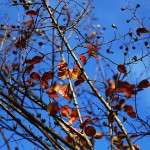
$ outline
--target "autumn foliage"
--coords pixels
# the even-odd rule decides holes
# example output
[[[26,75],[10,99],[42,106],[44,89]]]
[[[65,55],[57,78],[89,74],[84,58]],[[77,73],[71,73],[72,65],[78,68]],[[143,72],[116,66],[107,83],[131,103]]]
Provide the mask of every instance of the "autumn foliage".
[[[129,18],[126,21],[127,26],[122,27],[113,23],[108,28],[104,26],[100,27],[99,20],[92,13],[93,6],[92,1],[81,1],[66,0],[50,2],[46,0],[36,1],[19,0],[19,1],[8,2],[12,8],[15,8],[21,18],[16,18],[11,23],[3,16],[1,19],[4,24],[1,24],[0,31],[0,97],[0,108],[1,112],[0,119],[0,135],[4,142],[0,144],[0,148],[17,150],[23,147],[27,150],[26,142],[34,149],[48,150],[53,149],[94,150],[94,149],[129,150],[141,150],[140,140],[150,134],[149,116],[144,116],[146,110],[142,111],[150,85],[149,80],[149,73],[150,65],[148,60],[150,55],[149,47],[149,28],[143,19],[139,18],[137,12],[140,8],[140,4],[132,5],[127,2],[125,7],[120,8],[120,12],[127,13]],[[133,22],[137,23],[136,28]],[[18,8],[22,8],[20,12]],[[147,94],[143,94],[146,90]],[[13,19],[12,16],[7,16]],[[101,149],[99,145],[102,145]]]

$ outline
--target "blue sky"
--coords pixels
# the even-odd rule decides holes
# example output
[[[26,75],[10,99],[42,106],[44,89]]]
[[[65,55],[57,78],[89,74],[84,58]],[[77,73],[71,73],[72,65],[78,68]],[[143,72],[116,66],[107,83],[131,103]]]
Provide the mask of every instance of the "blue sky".
[[[124,34],[128,32],[130,28],[135,32],[138,27],[139,29],[139,24],[136,20],[131,23],[127,24],[126,20],[131,18],[131,13],[127,13],[126,11],[122,11],[120,10],[121,8],[126,6],[126,5],[125,1],[115,0],[117,1],[107,0],[94,0],[93,3],[94,8],[91,15],[99,19],[98,20],[93,22],[94,25],[100,24],[101,28],[106,27],[107,31],[104,31],[105,39],[106,41],[109,40],[113,39],[115,30],[111,27],[112,23],[116,25],[121,34]],[[146,89],[146,90],[139,93],[138,98],[138,109],[139,109],[142,116],[142,117],[146,117],[148,115],[150,107],[150,99],[149,101],[150,94],[150,89]],[[144,68],[143,62],[136,64],[132,69],[133,74],[131,76],[130,81],[134,83],[138,82],[143,79],[149,77],[150,73],[150,71],[147,71],[148,70]],[[146,1],[139,0],[138,2],[140,3],[141,7],[137,13],[142,19],[144,17],[149,18],[150,10],[150,5],[149,0],[144,0]],[[116,42],[112,47],[113,47],[114,55],[109,55],[110,58],[118,63],[122,63],[123,53],[119,50],[120,42]],[[12,17],[9,20],[10,24],[12,22],[14,23],[18,21],[18,18],[22,19],[19,13],[16,11],[20,10],[21,13],[21,9],[14,9],[8,5],[8,9],[11,8],[7,15]],[[104,138],[96,141],[95,145],[95,149],[98,150],[100,149],[105,150],[110,149],[109,145],[109,141],[108,141]],[[93,68],[93,63],[95,66],[95,60],[96,59],[92,58],[89,63],[86,69],[88,70],[88,75],[93,78],[93,74],[95,70],[94,66]],[[147,146],[150,146],[149,142],[150,138],[148,137],[143,139],[136,142],[141,146],[141,150],[143,150],[147,149]],[[136,57],[141,56],[141,48],[137,48],[136,50],[131,52],[131,56],[136,54],[138,56]],[[150,24],[148,19],[145,19],[144,22],[145,26],[149,28]],[[136,0],[132,0],[131,2],[131,6],[136,6],[137,1]],[[106,53],[104,48],[100,50],[100,54],[101,53],[107,56],[107,53]],[[2,7],[0,6],[1,7],[0,11],[4,13],[7,7]],[[144,59],[145,64],[149,63],[149,59]],[[115,65],[111,67],[117,70],[114,71],[118,72]],[[111,74],[107,74],[107,77],[109,78],[113,75]],[[145,74],[141,75],[142,71],[146,71],[147,72]],[[144,38],[148,35],[143,35]],[[144,45],[142,48],[144,49]],[[11,144],[13,145],[13,141]],[[74,45],[74,43],[71,44]],[[11,13],[13,12],[14,14]],[[128,131],[128,126],[127,129]]]

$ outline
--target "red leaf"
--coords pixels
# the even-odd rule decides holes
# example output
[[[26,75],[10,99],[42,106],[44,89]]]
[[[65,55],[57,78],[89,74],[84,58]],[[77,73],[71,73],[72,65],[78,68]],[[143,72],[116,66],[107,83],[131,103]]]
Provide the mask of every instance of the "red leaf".
[[[52,116],[56,115],[59,111],[60,110],[57,102],[53,102],[51,103],[47,106],[47,108],[48,114]]]
[[[40,80],[40,75],[36,72],[32,72],[30,75],[31,78],[35,80]]]
[[[77,86],[83,83],[85,81],[82,79],[77,79],[79,80],[75,81],[74,85]]]
[[[87,126],[85,129],[85,134],[88,136],[94,136],[96,133],[96,129],[92,126]]]
[[[135,133],[131,135],[130,138],[132,139],[137,137],[137,134]]]
[[[91,123],[91,120],[90,119],[86,119],[81,125],[80,123],[80,128],[83,129],[85,128],[87,124]]]
[[[30,24],[34,24],[34,20],[32,19],[30,20],[25,22],[24,24],[29,25]]]
[[[137,35],[144,34],[149,32],[146,28],[142,27],[140,29],[139,27],[136,31]]]
[[[136,114],[133,110],[132,112],[127,112],[128,115],[132,118],[136,118]]]
[[[45,72],[42,76],[42,81],[46,81],[53,78],[54,74],[53,72],[49,71],[50,72]]]
[[[32,16],[32,17],[37,15],[38,13],[38,11],[30,10],[26,12],[26,15],[31,16]]]
[[[31,65],[41,62],[43,59],[44,58],[40,56],[36,56],[34,57],[30,60],[27,60],[26,63]]]
[[[132,106],[130,105],[125,105],[124,107],[124,111],[130,113],[128,112],[133,112],[134,110]]]
[[[120,73],[126,74],[127,70],[126,72],[126,67],[123,65],[118,65],[118,67],[117,68]]]
[[[58,66],[59,71],[63,71],[67,70],[67,68],[68,64],[64,61],[62,61],[58,63],[57,68]]]
[[[87,61],[85,56],[80,54],[79,53],[79,57],[83,64],[84,66],[86,64],[86,60]]]
[[[138,85],[137,88],[146,88],[150,86],[149,81],[146,79],[142,80]]]

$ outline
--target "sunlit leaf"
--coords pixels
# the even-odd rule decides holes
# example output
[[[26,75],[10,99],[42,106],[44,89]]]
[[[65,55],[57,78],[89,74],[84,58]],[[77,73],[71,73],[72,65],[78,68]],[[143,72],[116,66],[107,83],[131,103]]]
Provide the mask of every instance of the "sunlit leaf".
[[[56,82],[54,82],[53,89],[57,92],[58,92],[61,86]]]
[[[78,55],[83,64],[84,65],[85,65],[87,61],[85,56],[81,54]]]
[[[137,35],[139,35],[144,34],[149,32],[146,28],[142,27],[140,29],[139,27],[136,31]]]
[[[57,102],[51,102],[47,107],[47,111],[49,115],[53,116],[57,114],[59,111],[60,110]]]
[[[67,70],[67,68],[68,64],[64,61],[62,61],[58,63],[57,68],[58,66],[59,71],[63,71]]]
[[[100,139],[103,138],[104,134],[101,132],[97,132],[93,137],[96,139]]]
[[[39,11],[30,10],[26,12],[26,15],[30,16],[34,17],[32,16],[37,16],[38,12]]]
[[[59,98],[59,97],[56,91],[52,88],[50,89],[46,92],[51,98]]]
[[[96,133],[96,129],[92,126],[87,126],[84,131],[86,132],[84,133],[88,136],[94,136]]]
[[[98,47],[91,45],[84,45],[89,49],[87,50],[89,51],[85,52],[91,56],[96,57],[94,58],[98,59],[97,52],[95,52],[101,48],[99,47]]]
[[[71,110],[70,106],[66,105],[65,105],[60,108],[62,112],[61,111],[61,116],[63,116],[68,117],[71,111]]]
[[[150,86],[150,84],[148,80],[146,79],[142,80],[138,85],[137,88],[146,88]]]
[[[140,147],[138,145],[134,144],[133,145],[135,149],[136,150],[140,150]]]
[[[37,72],[33,72],[30,74],[30,78],[34,79],[35,80],[40,80],[40,76]]]
[[[69,69],[69,78],[73,80],[77,79],[78,75],[79,75],[79,71],[75,69]]]
[[[126,74],[127,72],[126,67],[123,65],[118,65],[118,67],[117,68],[120,73]]]
[[[62,95],[65,99],[70,100],[72,99],[72,97],[69,92],[69,88],[70,88],[68,84],[67,84],[65,85],[64,85],[60,88],[58,92]]]
[[[68,116],[69,122],[70,124],[74,123],[76,120],[78,116],[77,110],[72,110],[72,111],[69,117]]]

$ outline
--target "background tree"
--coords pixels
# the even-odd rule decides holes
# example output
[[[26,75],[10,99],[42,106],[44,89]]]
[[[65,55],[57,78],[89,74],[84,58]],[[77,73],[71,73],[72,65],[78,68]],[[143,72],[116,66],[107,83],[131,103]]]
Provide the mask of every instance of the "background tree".
[[[1,112],[0,117],[0,131],[1,137],[4,142],[0,144],[1,149],[28,149],[30,144],[31,149],[79,149],[99,149],[100,145],[102,149],[121,150],[140,150],[140,146],[137,143],[148,137],[150,133],[149,116],[144,116],[139,102],[140,98],[145,98],[139,94],[149,87],[149,51],[149,26],[146,25],[148,18],[141,18],[138,12],[141,5],[130,2],[126,2],[120,11],[128,15],[126,22],[128,29],[123,33],[122,28],[112,23],[110,31],[105,27],[101,27],[96,18],[92,12],[93,8],[91,0],[86,1],[74,0],[58,0],[54,2],[45,0],[36,0],[30,1],[20,0],[18,1],[9,1],[1,3],[1,7],[8,8],[8,14],[3,12],[1,18],[2,22],[0,30],[0,40],[1,44],[0,51],[0,108]],[[133,71],[136,66],[142,63],[143,69],[137,80]],[[18,15],[9,16],[9,11],[16,13]],[[103,141],[108,141],[104,147],[102,145]],[[137,48],[141,51],[140,56],[137,52]],[[106,35],[111,32],[111,38]],[[138,27],[133,26],[135,21]]]

